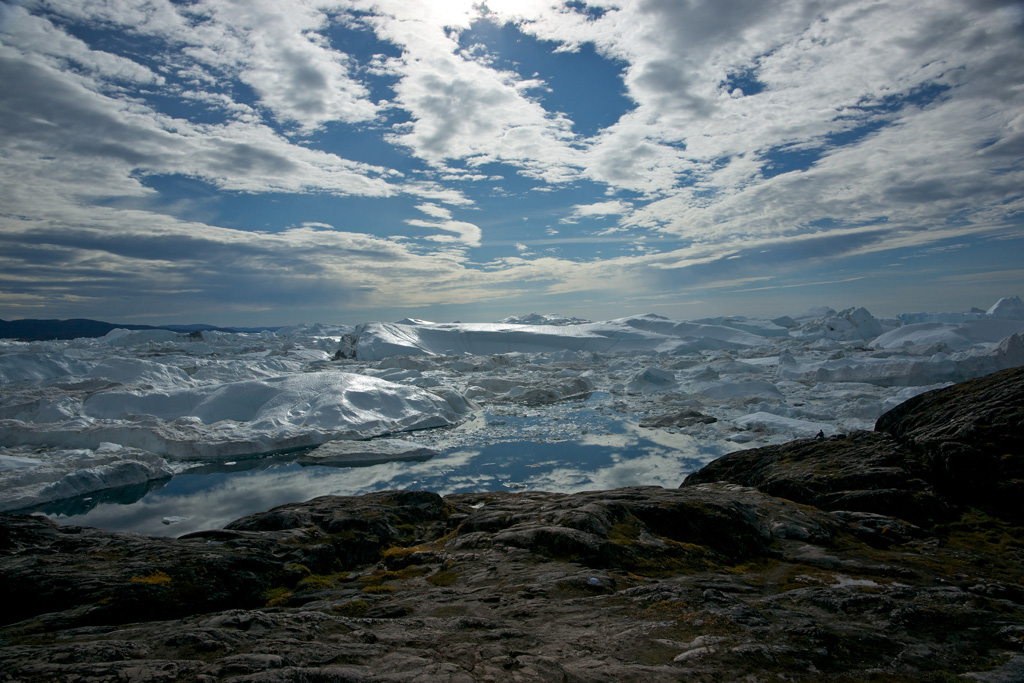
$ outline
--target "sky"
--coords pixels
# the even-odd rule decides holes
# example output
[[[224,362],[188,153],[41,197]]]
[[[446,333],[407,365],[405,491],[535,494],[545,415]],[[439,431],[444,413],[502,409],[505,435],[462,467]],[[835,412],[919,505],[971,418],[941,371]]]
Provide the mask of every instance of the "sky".
[[[85,317],[119,322],[260,325],[400,319],[487,321],[529,312],[558,313],[598,320],[649,312],[683,320],[725,315],[765,317],[799,313],[812,306],[864,306],[878,316],[915,311],[962,311],[1024,292],[1024,3],[996,0],[435,0],[0,0],[0,319]]]

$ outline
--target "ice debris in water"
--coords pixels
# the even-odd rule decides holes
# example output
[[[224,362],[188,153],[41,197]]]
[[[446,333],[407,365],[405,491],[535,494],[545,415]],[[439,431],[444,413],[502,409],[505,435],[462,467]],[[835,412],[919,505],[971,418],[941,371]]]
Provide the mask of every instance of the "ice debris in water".
[[[1024,302],[1008,296],[989,308],[962,313],[914,313],[878,320],[864,308],[820,308],[768,320],[731,316],[683,322],[649,314],[596,322],[556,314],[518,316],[495,323],[437,323],[411,317],[396,323],[368,322],[355,327],[321,324],[254,333],[204,332],[190,336],[162,330],[116,330],[101,338],[38,342],[0,341],[0,510],[17,509],[117,486],[135,485],[181,473],[195,460],[235,461],[241,457],[405,433],[407,439],[373,446],[326,448],[306,460],[338,465],[421,459],[462,444],[526,438],[593,442],[592,426],[578,423],[582,400],[595,416],[626,421],[645,433],[683,432],[695,442],[728,449],[871,428],[878,415],[919,392],[1024,363]],[[505,482],[509,488],[529,486],[529,482]]]

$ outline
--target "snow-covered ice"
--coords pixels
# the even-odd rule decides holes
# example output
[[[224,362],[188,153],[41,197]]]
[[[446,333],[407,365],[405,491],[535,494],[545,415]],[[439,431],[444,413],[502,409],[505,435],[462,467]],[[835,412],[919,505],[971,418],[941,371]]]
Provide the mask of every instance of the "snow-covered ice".
[[[734,425],[752,430],[761,430],[785,434],[793,438],[811,437],[820,433],[824,435],[830,435],[834,430],[834,424],[793,418],[763,411],[759,411],[734,419]]]
[[[1001,298],[986,311],[987,315],[996,318],[1007,318],[1019,320],[1024,320],[1024,303],[1019,296]]]
[[[396,461],[425,460],[437,455],[438,451],[408,439],[382,438],[366,441],[334,441],[326,443],[299,457],[296,462],[305,465],[338,466],[363,466]]]
[[[659,483],[678,474],[680,465],[668,465],[674,448],[696,467],[703,456],[795,438],[872,428],[878,415],[919,392],[1024,363],[1024,303],[1008,296],[984,311],[908,314],[878,320],[863,308],[820,308],[771,320],[732,316],[683,322],[649,314],[596,322],[556,314],[518,316],[495,323],[436,323],[411,317],[395,323],[369,322],[355,327],[321,324],[247,334],[116,330],[101,338],[46,342],[0,341],[0,510],[22,509],[114,487],[141,486],[215,463],[274,458],[309,465],[372,465],[394,472],[430,471],[454,483],[465,479],[454,453],[482,453],[489,444],[539,442],[618,448],[605,477],[536,472],[514,483],[516,487],[580,488],[619,481]],[[662,436],[676,439],[651,456],[630,456],[628,444]],[[437,452],[447,474],[419,462]],[[634,437],[620,446],[612,445],[623,425]],[[371,472],[352,480],[388,482]],[[662,469],[645,480],[644,467]]]
[[[734,327],[675,321],[652,314],[603,322],[585,322],[576,324],[468,323],[441,324],[418,321],[414,324],[371,322],[356,327],[356,358],[365,361],[377,361],[395,355],[488,355],[510,353],[550,353],[560,351],[600,353],[660,353],[677,354],[712,349],[735,349],[764,346],[768,343],[765,337]]]
[[[454,391],[433,392],[364,375],[342,372],[310,372],[270,378],[168,389],[166,383],[156,388],[148,383],[123,389],[121,383],[110,383],[100,391],[85,392],[81,397],[62,397],[55,402],[45,399],[14,406],[0,421],[0,443],[10,446],[43,446],[57,444],[73,448],[95,448],[102,442],[112,442],[176,459],[222,459],[318,445],[336,439],[363,439],[396,432],[454,425],[472,411],[473,404]]]
[[[163,458],[149,452],[127,448],[111,443],[100,443],[96,449],[74,449],[52,448],[41,451],[6,447],[0,455],[0,510],[11,510],[69,498],[105,489],[143,484],[147,482],[171,477],[175,472]]]

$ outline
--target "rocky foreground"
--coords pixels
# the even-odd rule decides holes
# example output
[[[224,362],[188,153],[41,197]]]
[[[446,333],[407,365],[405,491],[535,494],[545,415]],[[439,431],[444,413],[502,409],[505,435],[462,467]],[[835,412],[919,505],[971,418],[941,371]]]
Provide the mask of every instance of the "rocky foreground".
[[[354,498],[326,497],[246,517],[227,527],[172,540],[55,525],[39,517],[0,515],[0,680],[12,681],[679,681],[1024,681],[1024,369],[1013,369],[919,396],[881,417],[874,431],[737,452],[712,463],[674,490],[649,487],[569,494],[535,492],[448,495],[414,491],[387,492]]]

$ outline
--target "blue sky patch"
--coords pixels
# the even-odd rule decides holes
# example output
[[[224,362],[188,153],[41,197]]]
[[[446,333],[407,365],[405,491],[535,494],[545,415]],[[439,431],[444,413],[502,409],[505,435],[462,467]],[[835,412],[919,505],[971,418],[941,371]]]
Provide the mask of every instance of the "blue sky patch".
[[[626,64],[607,59],[597,53],[592,43],[584,43],[574,52],[557,52],[557,43],[542,41],[523,32],[511,22],[498,25],[488,20],[479,20],[459,36],[459,47],[466,51],[476,45],[482,45],[495,60],[495,68],[514,70],[523,79],[539,78],[546,84],[546,88],[532,90],[530,94],[538,99],[549,112],[566,114],[573,123],[573,132],[588,137],[613,124],[624,114],[635,106],[628,96],[622,77]]]

